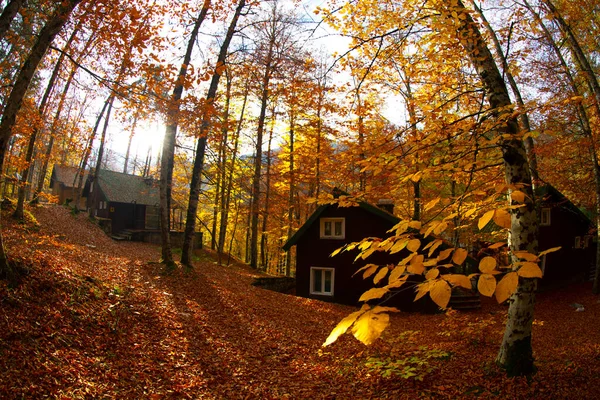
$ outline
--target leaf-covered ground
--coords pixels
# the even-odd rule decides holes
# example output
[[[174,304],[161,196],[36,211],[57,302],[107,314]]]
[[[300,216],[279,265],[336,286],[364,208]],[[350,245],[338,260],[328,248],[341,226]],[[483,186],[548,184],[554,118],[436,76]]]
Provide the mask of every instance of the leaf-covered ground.
[[[0,398],[92,398],[323,399],[447,398],[516,399],[600,399],[600,305],[587,284],[539,295],[534,330],[534,349],[539,371],[532,379],[507,379],[492,363],[501,339],[507,309],[487,301],[479,312],[430,315],[394,314],[391,327],[375,345],[366,348],[347,335],[325,350],[320,346],[339,320],[355,309],[272,292],[250,286],[255,272],[242,265],[217,266],[209,254],[201,253],[192,272],[177,270],[169,275],[162,273],[157,245],[112,241],[83,215],[73,216],[64,207],[54,206],[32,210],[40,225],[16,224],[4,213],[2,227],[11,261],[30,272],[14,290],[0,282]],[[572,303],[582,304],[586,310],[577,313]]]

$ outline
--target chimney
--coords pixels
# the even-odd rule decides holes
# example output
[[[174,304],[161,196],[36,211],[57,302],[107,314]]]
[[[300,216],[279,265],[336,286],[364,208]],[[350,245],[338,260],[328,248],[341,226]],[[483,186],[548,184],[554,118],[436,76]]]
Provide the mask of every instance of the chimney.
[[[379,199],[377,203],[377,207],[393,215],[394,211],[394,203],[392,199]]]

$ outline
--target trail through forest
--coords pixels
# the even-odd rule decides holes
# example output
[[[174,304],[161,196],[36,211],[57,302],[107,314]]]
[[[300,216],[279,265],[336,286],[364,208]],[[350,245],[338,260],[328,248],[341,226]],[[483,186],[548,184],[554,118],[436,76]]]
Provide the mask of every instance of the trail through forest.
[[[391,327],[373,346],[365,347],[347,335],[327,349],[320,347],[332,328],[354,308],[272,292],[251,286],[255,271],[239,263],[228,267],[217,265],[209,252],[198,253],[192,273],[179,269],[168,275],[162,272],[158,245],[112,241],[84,215],[75,216],[62,206],[43,206],[32,210],[37,222],[15,223],[4,209],[2,227],[10,260],[29,271],[17,288],[9,288],[0,281],[0,397],[4,399],[29,398],[119,398],[296,399],[475,398],[488,399],[563,398],[600,399],[600,331],[596,325],[600,318],[600,304],[587,284],[539,295],[534,326],[534,349],[539,372],[531,378],[507,378],[493,363],[502,335],[507,308],[486,301],[479,312],[430,315],[394,314]],[[585,310],[578,313],[573,305],[582,304]]]

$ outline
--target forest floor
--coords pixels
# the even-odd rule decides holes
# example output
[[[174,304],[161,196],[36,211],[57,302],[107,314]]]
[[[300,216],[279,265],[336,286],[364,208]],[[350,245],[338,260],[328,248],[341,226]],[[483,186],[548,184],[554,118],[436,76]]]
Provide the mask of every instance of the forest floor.
[[[218,266],[208,252],[201,253],[191,273],[179,268],[167,275],[161,270],[157,245],[112,241],[83,215],[74,216],[61,206],[45,206],[31,210],[40,225],[15,223],[6,212],[2,216],[2,229],[11,263],[29,270],[17,287],[10,288],[0,280],[0,399],[77,398],[162,399],[417,399],[421,398],[538,399],[600,399],[600,304],[587,284],[538,295],[533,343],[538,371],[532,378],[508,378],[493,364],[501,339],[507,309],[487,300],[480,311],[467,313],[451,312],[437,315],[395,314],[382,338],[367,348],[347,334],[327,349],[320,347],[333,327],[354,308],[281,294],[250,286],[256,272],[243,265]],[[573,303],[584,304],[584,312],[576,312]]]

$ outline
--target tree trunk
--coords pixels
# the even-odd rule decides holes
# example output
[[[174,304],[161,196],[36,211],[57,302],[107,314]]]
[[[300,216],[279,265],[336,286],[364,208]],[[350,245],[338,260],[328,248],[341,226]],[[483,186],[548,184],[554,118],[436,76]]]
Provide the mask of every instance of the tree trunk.
[[[8,4],[4,8],[3,12],[0,16],[0,39],[4,38],[6,34],[10,27],[12,21],[17,14],[24,0],[9,0]]]
[[[526,195],[526,202],[522,207],[511,210],[511,225],[509,243],[512,252],[527,251],[537,255],[538,223],[531,185],[531,178],[526,150],[518,135],[518,122],[514,116],[508,116],[504,125],[498,128],[498,135],[501,135],[500,145],[505,169],[505,182],[510,185],[522,185]],[[531,330],[533,319],[536,284],[536,279],[519,278],[519,284],[516,291],[511,297],[504,337],[496,361],[511,376],[532,374],[535,370],[531,341]],[[506,86],[491,53],[470,14],[465,8],[462,1],[458,0],[455,6],[437,6],[449,12],[455,11],[458,16],[454,21],[457,25],[459,39],[478,74],[485,88],[490,107],[498,117],[505,116],[511,103]],[[515,201],[511,200],[512,204],[516,205]]]
[[[275,108],[273,105],[271,112],[271,127],[269,131],[269,138],[268,142],[267,155],[265,191],[264,209],[261,233],[261,268],[266,271],[268,267],[268,242],[267,237],[268,221],[270,202],[271,167],[271,149],[275,118]]]
[[[109,97],[107,110],[100,142],[100,146],[98,152],[96,165],[92,178],[92,186],[97,193],[99,190],[98,182],[104,154],[104,149],[108,127],[112,110],[113,103],[115,97],[113,95]],[[90,199],[93,207],[97,207],[98,197],[99,196],[95,195]]]
[[[233,186],[233,180],[239,145],[239,139],[244,119],[245,111],[249,90],[249,84],[247,83],[244,93],[241,111],[234,138],[234,145],[229,172],[226,191],[225,200],[222,205],[223,208],[221,218],[221,226],[219,232],[219,248],[224,249],[226,237],[228,219],[229,209],[231,201],[231,194]],[[239,210],[236,213],[236,224],[237,221]],[[236,205],[239,209],[239,200]],[[219,264],[221,263],[220,254],[219,256]],[[234,226],[234,233],[235,231],[235,224]]]
[[[80,0],[65,0],[59,4],[54,13],[46,23],[37,36],[37,40],[33,46],[25,62],[19,71],[13,87],[7,100],[3,112],[2,119],[0,123],[0,171],[2,171],[7,148],[10,139],[12,135],[12,130],[15,123],[17,114],[21,108],[24,96],[38,66],[54,38],[62,28],[66,22],[74,8],[82,1]],[[14,273],[12,269],[8,264],[2,238],[0,233],[0,276],[4,276],[10,279],[14,279]]]
[[[221,46],[207,95],[205,105],[206,109],[204,110],[201,124],[200,137],[198,141],[192,174],[189,197],[181,260],[182,264],[189,266],[191,265],[191,257],[193,242],[195,235],[195,226],[199,197],[201,186],[201,181],[204,165],[204,158],[208,131],[211,124],[212,109],[222,71],[225,66],[228,49],[236,28],[239,17],[245,5],[245,0],[239,0],[235,13],[229,25],[224,41]]]
[[[160,166],[161,170],[160,179],[160,207],[159,211],[160,217],[161,238],[162,248],[162,262],[171,267],[174,263],[172,254],[170,236],[170,218],[171,200],[172,180],[174,165],[174,156],[180,106],[179,102],[182,96],[188,67],[199,29],[207,14],[210,7],[211,0],[205,0],[199,15],[195,22],[194,26],[189,39],[186,51],[170,101],[168,112],[166,130],[164,138]],[[193,216],[191,221],[195,222],[195,216]]]

